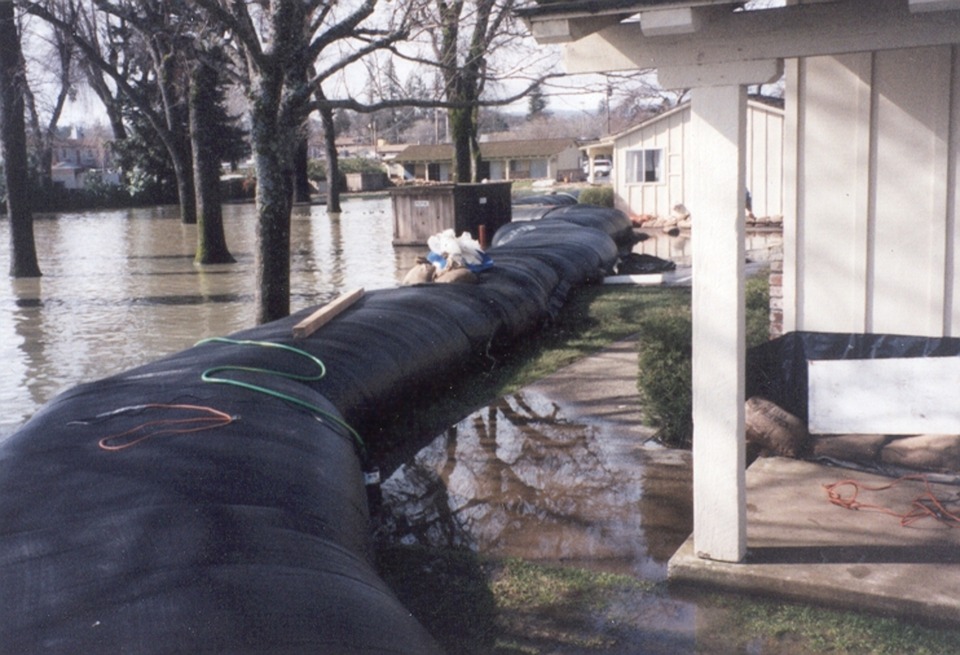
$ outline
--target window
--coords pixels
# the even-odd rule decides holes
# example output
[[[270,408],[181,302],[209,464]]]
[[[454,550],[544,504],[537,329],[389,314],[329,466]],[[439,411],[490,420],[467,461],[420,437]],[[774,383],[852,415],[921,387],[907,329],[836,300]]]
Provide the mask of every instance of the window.
[[[652,183],[661,182],[663,178],[662,171],[663,149],[640,149],[628,151],[628,181],[632,183]]]

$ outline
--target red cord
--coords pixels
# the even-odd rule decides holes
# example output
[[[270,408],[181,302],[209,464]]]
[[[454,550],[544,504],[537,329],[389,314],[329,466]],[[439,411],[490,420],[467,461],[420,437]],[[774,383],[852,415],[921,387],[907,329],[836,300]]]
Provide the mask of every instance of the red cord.
[[[875,511],[890,515],[900,519],[901,526],[906,527],[924,518],[932,518],[951,527],[960,527],[960,516],[945,508],[945,502],[935,495],[926,476],[921,474],[903,476],[888,484],[871,486],[849,478],[835,483],[823,485],[827,492],[829,502],[845,509]],[[923,481],[925,491],[911,501],[911,509],[906,512],[897,512],[885,506],[860,502],[858,498],[860,491],[884,491],[910,480]],[[838,489],[844,487],[850,487],[854,490],[850,496],[844,497]]]
[[[101,438],[98,443],[101,449],[113,452],[123,450],[153,437],[166,434],[184,434],[206,430],[227,425],[234,421],[233,417],[221,411],[210,407],[184,404],[161,404],[157,403],[144,405],[143,409],[163,409],[196,411],[204,414],[199,417],[171,419],[160,419],[146,422],[126,431]],[[114,441],[142,431],[149,431],[134,439],[117,444],[109,443]],[[163,430],[163,426],[174,426],[182,424],[188,424],[193,426],[178,428],[170,427]]]

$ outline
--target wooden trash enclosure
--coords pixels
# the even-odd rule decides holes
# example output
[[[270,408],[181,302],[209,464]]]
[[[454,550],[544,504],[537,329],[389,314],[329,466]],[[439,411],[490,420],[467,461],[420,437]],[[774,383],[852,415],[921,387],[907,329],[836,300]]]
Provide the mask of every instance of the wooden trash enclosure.
[[[487,234],[492,235],[498,228],[512,220],[511,197],[512,181],[471,184],[446,184],[405,187],[392,190],[391,195],[394,218],[394,228],[393,241],[395,245],[425,245],[428,238],[447,229],[453,229],[457,235],[466,232],[479,239],[480,227],[484,226]]]

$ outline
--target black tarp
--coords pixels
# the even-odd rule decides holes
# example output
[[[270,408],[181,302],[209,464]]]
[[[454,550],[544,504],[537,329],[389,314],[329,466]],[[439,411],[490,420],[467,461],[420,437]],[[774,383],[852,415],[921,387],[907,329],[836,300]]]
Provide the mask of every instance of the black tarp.
[[[405,398],[437,391],[454,376],[467,374],[472,363],[533,333],[550,320],[572,287],[598,278],[615,264],[621,217],[606,211],[579,213],[575,222],[544,219],[531,230],[497,232],[490,254],[495,264],[473,285],[431,284],[372,292],[310,337],[294,341],[291,328],[313,309],[192,348],[110,378],[78,386],[53,399],[0,447],[0,639],[3,652],[98,653],[434,653],[438,647],[380,580],[371,564],[368,515],[357,430],[380,434]]]
[[[790,333],[750,349],[747,355],[746,378],[746,397],[759,396],[771,401],[806,422],[808,417],[807,363],[811,360],[873,359],[886,358],[960,356],[960,338],[898,335],[798,331]]]

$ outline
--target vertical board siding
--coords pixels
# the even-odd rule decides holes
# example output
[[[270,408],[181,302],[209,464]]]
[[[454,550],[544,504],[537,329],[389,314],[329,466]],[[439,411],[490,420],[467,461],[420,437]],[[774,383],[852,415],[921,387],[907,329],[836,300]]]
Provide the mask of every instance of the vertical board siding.
[[[782,185],[783,137],[784,124],[783,113],[753,104],[748,114],[747,189],[751,192],[753,213],[759,217],[783,215]]]
[[[861,251],[865,246],[859,224],[867,218],[858,212],[858,195],[866,192],[858,149],[865,127],[858,125],[865,74],[869,74],[869,55],[856,55],[840,58],[817,57],[805,61],[806,85],[802,100],[805,104],[802,148],[801,190],[804,214],[797,219],[803,224],[799,258],[805,264],[798,274],[797,283],[802,286],[802,304],[797,308],[798,322],[804,330],[829,330],[859,332],[864,331],[864,291],[866,272]]]
[[[873,289],[867,289],[873,297],[873,328],[875,332],[915,334],[936,336],[942,330],[944,270],[943,243],[945,224],[946,125],[939,117],[949,116],[949,83],[950,67],[949,48],[889,51],[876,54],[874,76],[877,123],[876,158],[877,171],[874,191],[876,198]]]
[[[957,75],[956,57],[950,47],[939,47],[805,59],[796,80],[798,98],[803,107],[795,130],[797,171],[795,198],[797,251],[787,264],[796,267],[784,280],[797,286],[784,296],[795,301],[792,329],[913,334],[935,336],[956,331],[956,269],[954,259],[958,240],[956,213],[957,110],[953,108]]]

